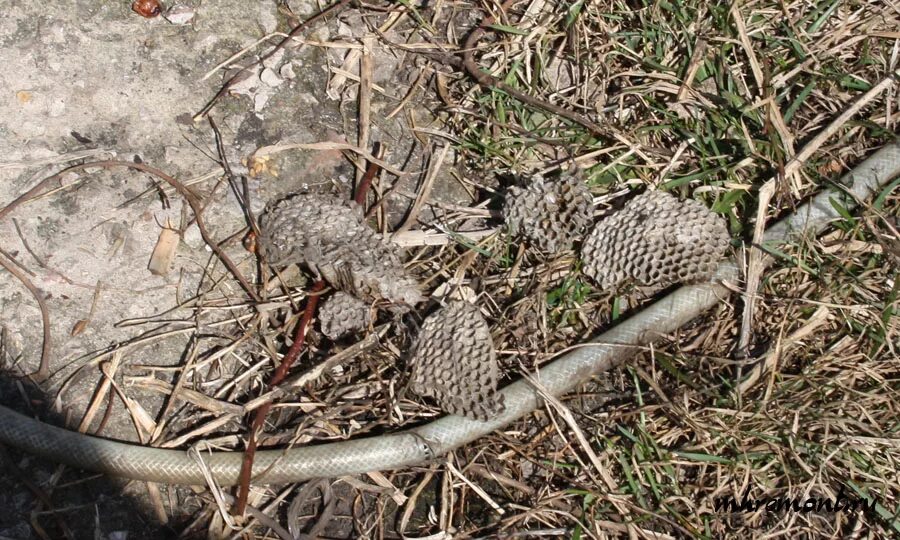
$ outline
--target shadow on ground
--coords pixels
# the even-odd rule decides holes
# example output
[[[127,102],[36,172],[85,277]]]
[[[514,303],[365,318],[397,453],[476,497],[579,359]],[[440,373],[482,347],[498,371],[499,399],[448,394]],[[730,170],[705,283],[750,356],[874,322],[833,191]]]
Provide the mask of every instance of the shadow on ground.
[[[169,522],[164,524],[155,514],[144,483],[121,480],[48,462],[8,447],[0,446],[0,498],[0,539],[71,538],[149,540],[177,538],[200,505],[187,490],[161,488]],[[0,404],[26,414],[38,413],[42,419],[56,425],[64,425],[64,420],[60,415],[49,412],[48,399],[30,382],[3,374],[0,384]],[[31,410],[25,403],[26,398],[31,403]]]

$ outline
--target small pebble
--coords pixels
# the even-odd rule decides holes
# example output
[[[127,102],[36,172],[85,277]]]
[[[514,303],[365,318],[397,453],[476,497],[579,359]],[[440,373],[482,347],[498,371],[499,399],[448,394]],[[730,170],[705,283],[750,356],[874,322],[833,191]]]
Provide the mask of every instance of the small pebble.
[[[296,75],[293,68],[293,64],[289,62],[289,63],[284,64],[281,68],[279,73],[282,78],[289,80],[293,79]]]
[[[276,87],[283,83],[283,81],[273,70],[269,68],[265,68],[260,75],[260,80],[267,85],[271,87]]]
[[[163,16],[170,23],[176,25],[186,25],[192,21],[196,14],[196,11],[192,7],[181,4],[174,5],[165,12]]]

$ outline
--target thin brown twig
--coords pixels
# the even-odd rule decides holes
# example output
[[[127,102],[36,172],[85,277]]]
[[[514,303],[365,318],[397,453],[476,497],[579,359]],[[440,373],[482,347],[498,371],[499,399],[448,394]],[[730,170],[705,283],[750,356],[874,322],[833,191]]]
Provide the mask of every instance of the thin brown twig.
[[[309,26],[333,13],[338,13],[351,3],[353,0],[341,0],[324,9],[298,25],[271,50],[255,62],[241,69],[224,83],[220,89],[213,97],[193,118],[195,122],[207,115],[217,102],[252,67],[260,64],[271,57],[278,51],[282,49],[295,37]]]
[[[269,393],[274,399],[276,395],[274,391],[285,381],[289,370],[298,357],[304,343],[308,328],[317,308],[319,297],[326,287],[325,280],[319,279],[314,284],[308,295],[307,303],[295,333],[294,341],[273,374],[268,384]],[[242,465],[239,477],[238,490],[234,511],[234,515],[243,515],[247,507],[250,479],[255,453],[258,443],[258,435],[261,431],[273,403],[271,398],[255,410],[250,432],[250,436],[243,456]],[[370,161],[365,174],[357,190],[355,201],[364,203],[373,178],[377,173],[380,167],[377,162],[380,158],[376,158]],[[379,144],[372,150],[376,156],[381,149]]]
[[[481,86],[502,91],[527,105],[544,110],[567,119],[586,128],[595,135],[620,135],[612,126],[603,127],[580,114],[549,102],[541,98],[524,93],[479,68],[474,56],[476,44],[485,34],[484,28],[494,24],[493,16],[488,16],[482,22],[470,35],[465,45],[462,60],[446,52],[426,51],[419,49],[408,47],[390,40],[383,33],[376,31],[381,39],[393,47],[408,52],[428,57],[450,67],[464,70]],[[527,135],[539,141],[551,142],[528,129],[512,125],[498,124],[512,129],[522,134]],[[504,6],[513,3],[508,0]]]
[[[36,277],[37,274],[26,267],[15,258],[15,255],[1,248],[0,249],[0,255],[3,255],[19,268],[27,274],[32,277]]]
[[[373,51],[375,39],[371,36],[367,36],[362,39],[363,47],[359,67],[358,113],[358,134],[357,145],[361,148],[367,148],[369,144],[371,117],[372,89],[372,83],[374,67]],[[361,182],[363,174],[357,171],[355,178]]]
[[[57,276],[68,284],[77,287],[85,287],[86,285],[79,283],[73,281],[60,271],[49,266],[45,261],[41,259],[31,247],[17,220],[13,218],[12,221],[18,236],[23,245],[26,250],[38,264],[40,267]],[[29,274],[36,275],[32,272],[28,271]]]
[[[355,202],[362,207],[364,214],[365,210],[366,195],[374,178],[380,169],[380,167],[376,162],[370,161],[368,164],[366,171],[357,188],[355,198]],[[377,140],[374,144],[372,154],[377,158],[381,160],[382,146]]]
[[[452,145],[447,144],[442,147],[440,153],[433,155],[427,172],[417,195],[403,223],[394,231],[393,235],[400,235],[407,231],[416,221],[423,206],[428,200],[436,178]]]
[[[220,164],[224,170],[229,183],[241,207],[248,225],[254,234],[259,238],[260,232],[257,222],[250,206],[249,187],[246,176],[241,176],[241,184],[239,187],[228,161],[225,150],[224,143],[221,133],[214,119],[210,116],[208,120],[215,137],[217,152],[219,156]]]
[[[107,406],[103,415],[96,429],[92,434],[99,436],[105,428],[111,417],[111,414],[114,408],[116,393],[114,388],[110,387],[107,392]]]
[[[43,329],[42,330],[43,334],[42,338],[41,357],[38,370],[30,376],[37,382],[41,382],[47,379],[49,375],[49,363],[51,344],[50,324],[49,311],[39,289],[30,281],[30,279],[13,264],[0,257],[0,265],[14,276],[21,281],[24,286],[28,289],[38,304],[41,313]]]
[[[232,190],[235,197],[238,201],[244,211],[246,211],[248,204],[244,197],[244,193],[238,187],[235,181],[235,177],[228,162],[225,150],[224,143],[221,133],[213,117],[209,116],[207,119],[210,126],[213,131],[217,153],[219,157],[219,161],[225,173],[225,176]]]
[[[318,280],[310,290],[306,306],[295,333],[294,340],[289,349],[282,359],[269,381],[269,390],[273,390],[284,381],[290,368],[298,357],[303,345],[309,325],[315,312],[320,294],[325,288],[326,283],[322,280]],[[258,441],[257,434],[261,432],[266,418],[272,406],[272,401],[268,401],[257,409],[251,426],[250,437],[243,457],[241,471],[239,477],[238,493],[234,513],[236,515],[243,515],[246,508],[249,491],[249,485],[251,472]]]
[[[477,28],[472,31],[466,41],[464,47],[462,65],[470,76],[480,85],[489,88],[498,89],[527,104],[544,110],[567,119],[584,127],[596,135],[604,135],[609,133],[610,128],[605,128],[582,115],[544,100],[522,92],[500,80],[480,68],[477,63],[474,56],[478,41],[484,36],[486,29],[497,22],[494,15],[488,15]],[[506,0],[500,7],[501,12],[505,12],[518,0]]]
[[[115,160],[102,160],[104,161],[88,162],[68,167],[53,175],[46,178],[10,203],[0,211],[0,219],[2,219],[20,205],[41,195],[53,181],[58,181],[64,174],[90,168],[102,168],[106,169],[121,167],[137,170],[156,176],[169,184],[182,196],[192,209],[198,228],[203,239],[221,261],[237,280],[248,295],[256,302],[261,302],[261,298],[235,265],[208,233],[202,218],[202,209],[196,194],[173,177],[154,167],[145,164]]]
[[[38,264],[41,268],[47,268],[46,263],[34,252],[22,231],[20,226],[17,220],[13,217],[12,221],[15,229],[25,249],[32,257]]]

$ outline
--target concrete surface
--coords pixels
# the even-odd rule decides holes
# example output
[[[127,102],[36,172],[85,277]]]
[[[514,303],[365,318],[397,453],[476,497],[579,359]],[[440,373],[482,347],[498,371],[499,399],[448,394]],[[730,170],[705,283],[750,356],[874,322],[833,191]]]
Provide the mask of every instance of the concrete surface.
[[[242,214],[217,164],[213,133],[208,123],[191,120],[233,71],[221,69],[204,78],[216,65],[270,33],[289,30],[290,21],[273,2],[219,1],[184,3],[171,20],[188,24],[174,24],[161,17],[146,19],[133,13],[127,0],[63,3],[5,0],[0,25],[0,208],[44,178],[84,159],[138,160],[162,169],[211,198],[204,217],[212,234],[220,241],[244,227]],[[210,285],[208,280],[226,275],[202,242],[180,198],[169,189],[165,206],[149,175],[119,169],[67,174],[51,193],[21,207],[0,222],[0,247],[28,270],[31,280],[44,293],[52,320],[52,377],[41,389],[15,377],[36,370],[40,355],[41,319],[38,307],[26,289],[8,273],[0,271],[0,366],[4,375],[2,402],[23,409],[23,392],[30,394],[35,409],[45,411],[62,387],[56,414],[70,410],[69,425],[77,425],[101,375],[91,355],[150,330],[154,324],[124,325],[120,323],[161,314]],[[339,67],[348,49],[305,46],[288,49],[258,70],[213,109],[232,168],[239,174],[247,173],[246,160],[258,147],[279,143],[356,140],[356,85],[352,80],[328,93],[329,67]],[[90,477],[69,471],[54,480],[54,466],[11,452],[5,458],[0,479],[17,487],[0,494],[0,538],[36,538],[27,517],[42,506],[17,473],[52,493],[54,506],[78,537],[119,538],[166,537],[146,503],[147,488],[133,484],[123,491],[120,485],[101,478],[53,490],[51,484]],[[317,185],[349,193],[354,171],[339,151],[293,151],[277,155],[265,172],[249,179],[254,209],[259,212],[266,200],[302,187]],[[399,57],[378,49],[375,83],[383,85],[387,95],[375,94],[373,138],[388,141],[391,160],[413,171],[425,166],[421,149],[399,131],[403,114],[391,121],[382,118],[405,92]],[[130,348],[120,369],[142,371],[138,366],[173,366],[182,363],[187,338],[181,336]],[[184,231],[171,272],[165,276],[152,275],[146,268],[161,228],[166,222]],[[306,35],[320,41],[355,40],[365,29],[361,16],[350,13]],[[188,490],[163,491],[175,524],[199,507]],[[120,401],[103,435],[136,441],[136,430]],[[126,388],[125,392],[154,416],[163,403],[159,394]],[[255,264],[237,239],[226,249],[249,278],[255,274]],[[233,301],[241,297],[238,285],[228,280],[216,294]],[[318,9],[313,1],[288,3],[303,18]],[[76,336],[71,331],[79,321],[88,319],[98,282],[101,289],[88,325]],[[436,194],[460,202],[460,191],[441,187]],[[257,45],[237,63],[246,63],[265,49]],[[53,530],[54,519],[40,515],[36,521]],[[410,202],[396,198],[395,211]],[[186,309],[165,316],[184,317]]]

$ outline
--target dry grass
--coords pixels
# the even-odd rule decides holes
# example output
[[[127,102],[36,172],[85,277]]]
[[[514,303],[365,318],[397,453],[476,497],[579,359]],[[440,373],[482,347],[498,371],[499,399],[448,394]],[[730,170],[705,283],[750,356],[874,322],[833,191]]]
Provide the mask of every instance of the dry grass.
[[[898,394],[897,235],[887,216],[898,215],[898,195],[886,188],[879,206],[849,217],[824,239],[786,248],[775,267],[764,273],[745,358],[738,356],[742,303],[739,297],[614,376],[567,400],[571,412],[551,407],[456,455],[487,482],[481,484],[507,512],[498,516],[461,483],[455,528],[475,537],[542,529],[562,537],[758,537],[891,537],[900,533],[897,423]],[[899,11],[886,3],[796,3],[754,2],[730,7],[703,3],[576,2],[561,7],[535,2],[518,4],[489,40],[482,41],[481,65],[508,83],[588,116],[599,110],[611,129],[605,140],[494,90],[475,90],[467,76],[457,75],[448,121],[474,169],[524,173],[573,160],[586,167],[596,196],[611,198],[624,186],[657,186],[704,200],[729,219],[736,246],[751,238],[761,185],[775,176],[774,198],[761,215],[770,219],[784,214],[885,141],[893,139],[898,119],[896,85],[886,81],[897,68]],[[636,295],[616,298],[591,289],[568,258],[546,261],[527,251],[515,262],[516,253],[498,239],[483,247],[494,257],[469,272],[486,284],[485,303],[495,316],[498,343],[510,372],[529,368],[590,334],[642,300]],[[873,513],[716,512],[713,501],[720,496],[832,498],[840,491],[877,500]],[[829,137],[815,139],[864,92],[882,83],[891,90],[866,98],[858,115],[835,123]],[[521,276],[513,283],[491,279],[514,267]]]
[[[742,294],[623,368],[430,466],[376,475],[255,491],[249,500],[255,515],[243,524],[261,538],[272,536],[269,519],[327,536],[463,538],[525,537],[582,538],[892,537],[900,534],[900,388],[897,219],[900,197],[888,188],[879,200],[839,223],[824,237],[785,247],[774,266],[763,273],[744,358],[740,357]],[[409,135],[435,151],[426,186],[452,161],[476,212],[455,205],[430,205],[426,193],[413,194],[416,216],[444,232],[488,227],[483,209],[504,176],[551,170],[574,162],[585,168],[601,214],[632,187],[658,187],[700,199],[728,218],[737,255],[752,236],[760,186],[775,176],[774,198],[759,215],[779,217],[894,136],[900,116],[897,84],[867,101],[860,112],[812,149],[811,158],[778,175],[807,144],[862,94],[893,75],[900,55],[900,9],[888,2],[751,2],[728,5],[703,2],[534,2],[516,2],[505,12],[495,3],[462,1],[388,5],[388,12],[362,11],[371,25],[386,25],[381,46],[416,66],[419,87],[387,109],[421,106],[436,112],[428,126],[409,122]],[[143,438],[167,447],[207,438],[224,447],[242,448],[243,415],[255,406],[298,318],[303,295],[273,286],[266,294],[267,309],[257,314],[222,288],[221,271],[213,270],[198,295],[173,312],[133,323],[148,325],[147,336],[89,362],[90,368],[164,338],[186,340],[185,363],[176,369],[132,365],[121,369],[124,395],[164,394],[169,415],[159,424],[134,401],[128,403]],[[433,287],[445,282],[472,290],[491,323],[507,380],[519,377],[649,300],[636,290],[618,297],[590,287],[571,253],[547,259],[496,233],[472,242],[453,234],[446,245],[413,249],[411,267]],[[374,331],[380,336],[338,358],[323,376],[278,398],[262,444],[297,444],[398,430],[438,414],[406,396],[408,333],[406,322],[386,317]],[[441,57],[407,51],[458,51],[473,25],[489,13],[499,20],[478,44],[479,64],[509,86],[603,123],[605,136],[476,83]],[[716,512],[713,501],[721,496],[832,498],[839,491],[875,498],[879,506],[872,513]],[[204,505],[185,532],[225,530],[213,496],[202,494]],[[307,371],[341,350],[314,333],[297,369]],[[388,100],[366,91],[365,138],[371,138],[368,100]],[[303,277],[283,277],[292,286],[304,285]],[[438,146],[452,140],[452,158]],[[406,13],[389,28],[390,13]],[[391,189],[376,180],[376,193]]]

